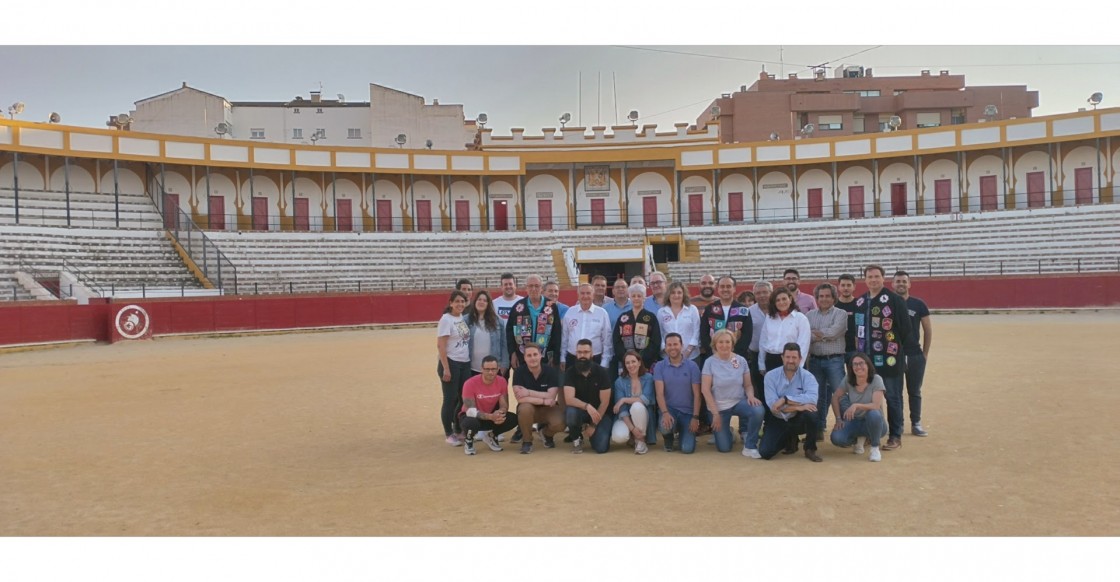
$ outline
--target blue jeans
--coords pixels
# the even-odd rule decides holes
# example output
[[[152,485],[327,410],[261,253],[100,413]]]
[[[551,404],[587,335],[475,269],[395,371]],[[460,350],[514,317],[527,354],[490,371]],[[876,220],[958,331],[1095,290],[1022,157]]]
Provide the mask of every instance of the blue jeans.
[[[658,428],[662,433],[664,441],[667,445],[671,446],[674,440],[673,433],[676,429],[681,434],[680,446],[681,453],[690,454],[695,451],[696,443],[696,435],[690,429],[692,416],[690,411],[684,412],[670,408],[668,414],[673,418],[674,424],[673,428],[667,431],[659,424]]]
[[[842,354],[832,357],[823,357],[811,356],[807,365],[807,370],[813,375],[817,382],[819,395],[817,404],[820,430],[822,434],[826,428],[830,407],[831,397],[844,380],[845,372],[845,359]]]
[[[903,391],[903,376],[893,376],[895,377],[882,376],[886,390],[889,436],[900,441],[901,439],[904,421],[904,415],[902,395]]]
[[[730,420],[733,415],[739,417],[739,430],[747,449],[758,449],[759,432],[765,413],[764,405],[751,406],[745,397],[730,408],[720,411],[721,427],[715,434],[717,450],[724,453],[730,452],[732,443],[732,436],[730,430]]]
[[[613,424],[613,419],[609,412],[602,417],[590,439],[591,448],[597,453],[604,453],[609,450],[611,431]],[[566,423],[570,436],[579,437],[582,433],[584,425],[592,423],[590,415],[585,409],[568,406],[566,410]]]
[[[850,447],[860,435],[867,437],[869,446],[874,447],[879,447],[881,438],[887,435],[888,431],[883,421],[882,413],[878,410],[866,411],[865,417],[844,421],[844,425],[838,429],[834,429],[830,436],[833,444],[839,447]]]
[[[921,411],[922,399],[921,392],[927,360],[923,352],[919,352],[915,355],[907,354],[906,359],[905,385],[908,397],[911,425],[921,422]]]

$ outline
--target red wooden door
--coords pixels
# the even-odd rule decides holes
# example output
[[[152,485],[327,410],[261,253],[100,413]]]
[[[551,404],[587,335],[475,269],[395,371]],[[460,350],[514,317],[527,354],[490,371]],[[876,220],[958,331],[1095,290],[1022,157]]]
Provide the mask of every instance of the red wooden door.
[[[309,198],[295,198],[294,203],[294,230],[299,231],[309,231]]]
[[[808,218],[822,218],[823,216],[822,188],[812,188],[808,190]]]
[[[645,196],[643,199],[643,223],[645,227],[654,227],[658,226],[657,205],[657,196]]]
[[[1027,174],[1028,208],[1040,208],[1046,206],[1045,195],[1045,172],[1031,172]]]
[[[1075,201],[1077,205],[1086,204],[1091,204],[1093,200],[1092,190],[1093,186],[1092,172],[1094,168],[1088,167],[1075,168]]]
[[[347,232],[354,230],[353,229],[352,201],[348,199],[336,199],[336,231]]]
[[[552,204],[552,200],[546,199],[538,199],[538,230],[544,231],[553,229]]]
[[[601,225],[605,224],[605,200],[600,198],[590,199],[591,215],[591,224],[596,225]]]
[[[950,179],[940,179],[935,181],[935,211],[937,214],[950,213],[952,208],[951,201],[951,196],[952,188]]]
[[[850,186],[848,192],[848,214],[849,218],[861,218],[865,216],[864,186]]]
[[[743,193],[739,192],[733,192],[728,194],[728,205],[729,209],[728,220],[731,222],[741,222],[744,220],[743,205]]]
[[[691,194],[688,201],[689,207],[689,226],[699,226],[703,225],[704,206],[702,194]]]
[[[165,193],[163,199],[164,229],[179,229],[179,196],[176,194]]]
[[[456,200],[454,209],[455,213],[455,220],[456,224],[455,229],[458,231],[470,231],[470,202],[467,200]]]
[[[505,200],[494,200],[494,229],[497,231],[508,231],[508,202]]]
[[[891,186],[891,216],[905,216],[907,213],[907,189],[905,183],[893,183]]]
[[[269,230],[268,201],[267,197],[252,197],[252,216],[253,230],[258,230],[265,231]]]
[[[980,187],[981,209],[983,211],[998,210],[997,189],[996,176],[980,176]]]
[[[208,200],[208,227],[212,230],[225,230],[226,223],[225,219],[224,196],[210,196]]]
[[[376,228],[378,232],[390,232],[393,230],[392,223],[392,202],[389,200],[377,200],[375,209],[377,221]]]
[[[432,231],[432,225],[431,200],[416,200],[416,231],[421,232],[428,232]]]

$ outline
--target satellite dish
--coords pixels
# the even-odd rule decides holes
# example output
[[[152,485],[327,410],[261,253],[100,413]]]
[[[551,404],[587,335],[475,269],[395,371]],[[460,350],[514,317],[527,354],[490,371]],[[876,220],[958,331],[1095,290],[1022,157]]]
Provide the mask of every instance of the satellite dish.
[[[127,114],[121,114],[117,115],[117,120],[118,124],[122,126],[127,125],[131,122],[131,117]]]
[[[224,122],[220,122],[215,126],[215,131],[219,136],[223,136],[230,133],[230,127],[228,123]]]
[[[401,133],[403,134],[398,134],[398,135],[395,139],[395,143],[399,144],[398,145],[403,147],[403,145],[407,142],[407,138],[406,134]]]
[[[719,107],[720,106],[712,106],[710,109],[710,116],[713,118],[718,118],[720,115],[721,111]]]
[[[639,118],[639,112],[636,110],[631,110],[628,115],[627,117],[631,122],[636,124],[636,122]]]
[[[433,146],[433,142],[431,139],[427,139],[425,144],[427,149],[431,150]]]
[[[772,132],[769,137],[770,142],[771,141],[778,141],[780,137],[780,135],[776,132]]]
[[[806,137],[811,136],[815,131],[815,125],[811,123],[807,123],[801,130],[801,134]]]
[[[56,112],[52,112],[49,117],[48,119],[49,123],[59,123],[61,120],[61,115]]]
[[[1092,105],[1095,109],[1097,105],[1099,105],[1103,100],[1103,92],[1094,92],[1088,99],[1088,103]]]
[[[989,118],[993,118],[999,114],[998,108],[993,104],[988,104],[984,109],[984,115]]]
[[[896,115],[892,115],[889,119],[887,123],[889,127],[893,130],[897,130],[901,126],[902,122],[901,118]]]

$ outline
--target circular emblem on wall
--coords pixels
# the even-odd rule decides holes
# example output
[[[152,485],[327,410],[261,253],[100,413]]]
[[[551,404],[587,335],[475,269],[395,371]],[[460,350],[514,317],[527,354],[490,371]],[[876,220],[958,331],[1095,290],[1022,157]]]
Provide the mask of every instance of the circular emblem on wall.
[[[148,313],[141,307],[137,305],[128,305],[120,310],[116,315],[115,326],[118,333],[125,339],[137,339],[144,336],[148,331],[150,323],[150,319]]]

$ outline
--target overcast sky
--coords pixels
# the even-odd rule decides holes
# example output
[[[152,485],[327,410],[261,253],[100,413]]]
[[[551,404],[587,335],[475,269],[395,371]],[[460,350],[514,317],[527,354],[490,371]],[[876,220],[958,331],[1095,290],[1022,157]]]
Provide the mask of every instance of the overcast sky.
[[[806,0],[797,35],[753,24],[777,17],[754,5],[736,21],[731,10],[712,8],[711,13],[662,14],[632,11],[647,4],[624,1],[614,5],[573,0],[555,14],[545,9],[525,22],[512,10],[488,12],[457,3],[385,8],[336,0],[326,10],[254,11],[250,4],[195,0],[191,11],[161,13],[146,2],[124,0],[115,12],[93,2],[66,7],[79,17],[60,24],[43,18],[43,3],[14,5],[10,22],[24,22],[8,29],[2,42],[36,44],[41,46],[0,46],[0,108],[20,100],[27,105],[20,119],[38,121],[57,111],[65,124],[103,127],[109,115],[130,111],[134,102],[187,84],[234,101],[286,101],[320,87],[327,99],[343,93],[349,101],[367,101],[370,82],[463,106],[469,119],[485,111],[497,136],[521,126],[531,135],[556,125],[564,111],[586,126],[625,123],[628,111],[639,110],[641,123],[656,123],[665,131],[677,122],[692,122],[718,95],[755,82],[763,66],[771,73],[808,73],[811,64],[872,66],[876,76],[917,75],[922,68],[965,74],[968,85],[1020,84],[1041,93],[1036,115],[1076,111],[1094,91],[1104,92],[1104,107],[1120,105],[1120,46],[960,46],[966,40],[999,41],[1040,22],[1013,22],[997,4],[1001,26],[992,26],[985,17],[983,1],[968,3],[967,17],[947,19],[953,26],[880,26],[881,18],[859,19],[859,32],[828,26],[830,10],[851,17],[855,8]],[[1074,19],[1086,34],[1047,33],[1046,40],[1074,43],[1093,36],[1092,27],[1106,27],[1105,19],[1087,19],[1063,13],[1045,17],[1059,31],[1063,18]],[[921,9],[891,4],[891,20],[907,22],[928,18]],[[578,26],[580,6],[605,22],[626,22],[620,27]],[[524,45],[490,46],[417,46],[423,42],[478,44],[492,39]],[[412,46],[321,46],[338,43],[404,43]],[[123,40],[147,44],[184,43],[178,46],[111,46]],[[234,40],[273,46],[214,46]],[[547,4],[497,1],[489,4],[543,7]],[[906,46],[933,39],[958,45]],[[835,42],[831,45],[775,44],[787,41]],[[275,46],[293,42],[318,42],[319,46]],[[748,36],[724,24],[742,22]],[[216,6],[221,10],[220,24],[214,24]],[[121,16],[143,10],[144,18]],[[728,46],[747,41],[770,44]],[[377,26],[386,21],[410,26]]]

